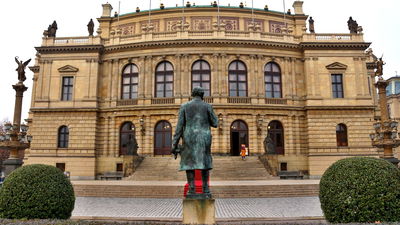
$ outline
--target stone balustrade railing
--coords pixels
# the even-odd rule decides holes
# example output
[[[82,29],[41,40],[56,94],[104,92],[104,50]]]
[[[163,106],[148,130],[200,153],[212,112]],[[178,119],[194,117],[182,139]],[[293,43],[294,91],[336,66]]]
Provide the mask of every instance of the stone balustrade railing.
[[[180,31],[162,32],[142,32],[144,33],[125,36],[121,35],[120,32],[113,32],[109,39],[102,39],[98,36],[80,37],[67,37],[43,38],[42,46],[65,46],[88,45],[99,45],[101,44],[106,46],[124,44],[137,43],[153,41],[159,41],[189,39],[216,39],[239,40],[249,40],[258,41],[290,43],[294,44],[304,42],[338,42],[349,43],[364,42],[363,38],[363,34],[312,34],[306,33],[301,36],[295,36],[291,34],[283,34],[254,31],[236,31],[216,30],[202,31],[178,30]]]

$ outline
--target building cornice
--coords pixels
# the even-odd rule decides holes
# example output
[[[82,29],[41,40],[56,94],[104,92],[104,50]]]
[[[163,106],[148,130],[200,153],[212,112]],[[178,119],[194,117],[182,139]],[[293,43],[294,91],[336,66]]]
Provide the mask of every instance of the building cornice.
[[[80,45],[78,46],[53,46],[39,47],[35,47],[35,48],[39,53],[44,54],[53,54],[62,53],[81,52],[87,52],[102,53],[104,48],[104,46],[102,45]]]
[[[120,45],[108,46],[104,49],[106,53],[109,52],[123,51],[135,49],[158,48],[167,47],[165,48],[178,47],[187,47],[185,46],[194,47],[202,47],[207,46],[207,47],[211,46],[215,47],[224,46],[247,47],[251,46],[252,47],[256,47],[261,48],[259,47],[282,49],[292,49],[296,50],[300,49],[298,44],[285,43],[273,42],[253,41],[249,40],[230,40],[214,39],[212,40],[182,40],[160,41],[156,41],[136,43]]]
[[[351,43],[347,42],[348,43],[338,42],[301,42],[300,45],[301,49],[306,50],[356,50],[365,50],[372,44],[369,42],[355,42]]]

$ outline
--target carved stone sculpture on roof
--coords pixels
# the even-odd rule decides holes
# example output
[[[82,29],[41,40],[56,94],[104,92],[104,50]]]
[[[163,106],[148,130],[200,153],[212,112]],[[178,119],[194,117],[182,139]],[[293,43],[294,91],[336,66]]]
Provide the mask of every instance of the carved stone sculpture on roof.
[[[31,59],[28,60],[24,62],[22,60],[20,61],[19,62],[18,57],[15,57],[15,60],[18,65],[17,69],[16,70],[18,73],[18,79],[20,83],[22,83],[26,80],[25,71],[26,66],[28,65],[31,60]]]
[[[93,36],[94,28],[94,23],[92,19],[91,18],[88,24],[87,24],[89,35],[89,36]]]
[[[310,17],[308,21],[309,23],[309,29],[310,33],[315,33],[314,25],[314,21],[312,17]]]
[[[358,27],[358,23],[350,17],[347,23],[348,23],[348,28],[351,34],[352,33],[353,33],[357,34],[358,30],[357,32]]]
[[[48,37],[56,37],[56,33],[58,28],[57,25],[56,21],[52,21],[54,22],[50,25],[49,25],[47,33],[48,35]]]

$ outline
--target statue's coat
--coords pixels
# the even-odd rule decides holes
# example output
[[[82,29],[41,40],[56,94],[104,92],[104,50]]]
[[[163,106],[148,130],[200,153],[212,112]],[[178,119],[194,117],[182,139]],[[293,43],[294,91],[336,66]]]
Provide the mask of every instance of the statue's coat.
[[[199,97],[195,97],[194,99],[182,105],[179,111],[178,123],[176,129],[173,139],[173,143],[176,147],[180,138],[183,137],[183,143],[181,151],[181,155],[180,170],[193,170],[197,169],[202,170],[207,170],[212,169],[211,145],[212,139],[210,128],[210,126],[214,127],[218,127],[218,119],[213,110],[211,105],[202,101]]]

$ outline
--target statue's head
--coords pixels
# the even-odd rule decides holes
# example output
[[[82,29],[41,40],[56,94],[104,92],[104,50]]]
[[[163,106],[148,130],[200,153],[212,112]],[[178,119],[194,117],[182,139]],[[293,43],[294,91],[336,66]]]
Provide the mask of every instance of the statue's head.
[[[204,95],[204,90],[203,88],[198,86],[199,87],[194,87],[192,91],[192,97],[194,97],[199,96],[202,100]]]

